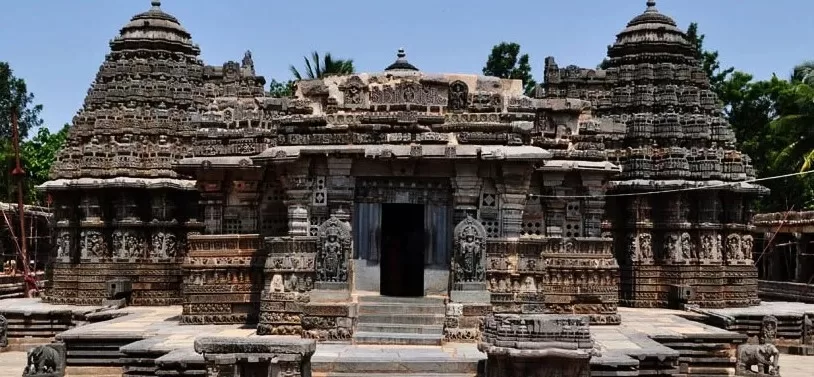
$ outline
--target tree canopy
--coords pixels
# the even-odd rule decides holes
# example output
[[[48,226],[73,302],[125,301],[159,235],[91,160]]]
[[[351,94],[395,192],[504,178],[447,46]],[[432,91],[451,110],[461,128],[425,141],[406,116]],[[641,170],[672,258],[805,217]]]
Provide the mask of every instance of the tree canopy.
[[[294,65],[290,65],[290,70],[295,79],[299,80],[308,79],[317,79],[335,75],[345,75],[354,73],[355,70],[352,59],[334,59],[330,53],[325,53],[321,59],[318,52],[314,51],[311,56],[310,61],[308,57],[303,57],[305,70],[301,73]]]
[[[529,55],[525,54],[520,55],[520,45],[516,43],[503,42],[494,46],[482,71],[484,75],[490,76],[494,76],[507,79],[517,79],[522,80],[524,86],[524,90],[527,95],[532,95],[536,89],[537,83],[533,78]]]
[[[12,124],[12,112],[16,111],[18,118],[18,125],[21,139],[26,137],[31,129],[35,129],[43,124],[39,116],[42,109],[42,105],[34,105],[34,95],[28,92],[26,84],[23,79],[15,77],[11,68],[7,62],[0,62],[0,140],[4,139],[9,140],[12,135],[11,122]]]

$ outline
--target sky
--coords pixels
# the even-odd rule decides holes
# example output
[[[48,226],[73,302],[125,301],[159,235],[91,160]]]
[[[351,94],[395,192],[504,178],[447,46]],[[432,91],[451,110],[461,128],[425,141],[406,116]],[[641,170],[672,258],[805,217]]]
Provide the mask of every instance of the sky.
[[[379,72],[393,61],[398,48],[405,48],[410,62],[426,72],[480,73],[492,46],[503,41],[520,43],[522,52],[529,53],[536,80],[541,81],[545,56],[554,56],[561,67],[573,64],[584,67],[596,67],[627,22],[645,9],[646,0],[420,0],[398,1],[371,0],[319,1],[243,0],[162,0],[162,9],[178,18],[202,50],[201,58],[209,65],[220,65],[228,60],[240,61],[246,50],[251,50],[257,71],[269,81],[291,79],[289,65],[303,66],[303,57],[312,51],[329,52],[336,58],[352,58],[358,72]],[[150,0],[0,0],[0,61],[8,61],[17,77],[24,78],[37,103],[43,104],[42,119],[52,131],[72,120],[109,49],[108,43],[133,15],[150,9]],[[786,78],[794,65],[814,57],[814,0],[658,0],[657,9],[674,18],[682,30],[695,21],[706,38],[706,48],[719,50],[723,65],[735,67],[765,80],[774,73]]]

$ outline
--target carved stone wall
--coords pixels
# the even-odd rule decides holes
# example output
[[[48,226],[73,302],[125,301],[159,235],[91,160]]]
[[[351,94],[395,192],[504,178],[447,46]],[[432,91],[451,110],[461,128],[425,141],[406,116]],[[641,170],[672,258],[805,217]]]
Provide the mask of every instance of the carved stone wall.
[[[183,308],[181,323],[192,324],[257,324],[260,306],[260,295],[264,285],[264,278],[262,270],[266,260],[266,251],[261,245],[261,238],[257,235],[190,235],[189,240],[189,252],[183,264]]]
[[[609,185],[608,220],[615,242],[614,251],[621,267],[622,291],[622,305],[663,307],[691,303],[709,307],[756,305],[756,273],[751,256],[752,239],[749,225],[749,202],[765,188],[744,182],[754,177],[754,169],[748,156],[734,149],[735,141],[733,132],[722,116],[722,111],[690,43],[672,19],[658,12],[652,1],[645,12],[631,20],[608,51],[608,68],[603,70],[582,69],[574,66],[560,68],[552,57],[546,60],[545,84],[539,94],[549,98],[578,98],[592,101],[595,106],[593,112],[610,161],[622,165],[622,175]],[[724,189],[719,187],[721,181],[732,183]],[[651,194],[669,189],[671,193]],[[690,294],[679,295],[674,292],[683,291]]]
[[[260,319],[257,331],[258,335],[302,335],[303,325],[302,320],[303,306],[310,301],[310,292],[314,287],[317,270],[316,266],[317,244],[317,239],[313,237],[294,238],[285,237],[281,238],[267,238],[265,244],[268,254],[265,267],[265,283],[261,296]]]

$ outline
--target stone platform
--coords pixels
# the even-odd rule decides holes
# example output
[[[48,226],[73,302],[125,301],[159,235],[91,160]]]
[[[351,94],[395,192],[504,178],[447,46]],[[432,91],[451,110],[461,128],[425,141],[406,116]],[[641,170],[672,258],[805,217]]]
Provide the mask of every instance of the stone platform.
[[[104,316],[112,319],[86,323],[58,334],[55,339],[65,342],[67,349],[68,376],[98,375],[149,376],[184,375],[205,369],[202,357],[193,351],[194,340],[201,336],[256,337],[255,327],[236,325],[180,325],[181,306],[163,307],[134,307],[104,312]],[[736,347],[747,341],[748,335],[702,323],[709,314],[661,309],[619,308],[622,321],[620,326],[592,326],[591,331],[602,355],[591,359],[592,376],[668,376],[735,375]],[[438,346],[354,345],[319,343],[312,361],[314,376],[350,377],[355,376],[444,376],[453,377],[476,376],[485,357],[474,344],[448,343]],[[35,299],[0,301],[5,311],[20,313],[53,310],[54,308]],[[97,307],[57,307],[87,316]],[[779,310],[779,306],[768,303],[751,310],[757,312]],[[786,308],[795,313],[807,312],[809,308],[792,306]]]
[[[707,309],[695,309],[697,313],[702,314],[703,321],[714,326],[743,334],[749,337],[750,342],[757,343],[763,326],[764,319],[771,316],[777,319],[775,345],[784,353],[807,355],[814,355],[814,308],[814,304],[798,302],[763,302],[758,306],[743,308]]]

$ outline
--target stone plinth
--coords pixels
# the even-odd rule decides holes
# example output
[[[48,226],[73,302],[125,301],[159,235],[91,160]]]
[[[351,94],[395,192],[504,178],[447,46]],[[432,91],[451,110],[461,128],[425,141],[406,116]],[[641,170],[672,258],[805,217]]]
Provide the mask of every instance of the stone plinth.
[[[588,317],[546,315],[497,315],[489,317],[486,321],[484,333],[477,349],[487,354],[486,377],[548,375],[559,376],[590,377],[590,361],[592,356],[596,354],[588,325]]]
[[[203,355],[207,366],[207,375],[211,377],[226,376],[243,376],[260,375],[272,377],[311,376],[311,357],[316,350],[316,344],[313,340],[309,340],[286,337],[206,337],[196,339],[194,345],[195,351]]]
[[[262,270],[266,260],[266,250],[262,248],[260,236],[255,234],[235,235],[189,235],[190,250],[183,266],[184,281],[183,292],[183,310],[181,322],[185,324],[236,324],[257,323],[260,304],[260,297],[264,281]]]
[[[280,238],[266,238],[265,247],[268,252],[265,268],[265,279],[264,288],[261,295],[260,318],[257,330],[258,335],[302,335],[302,321],[303,305],[310,301],[310,293],[314,288],[316,273],[317,237],[280,237]]]

